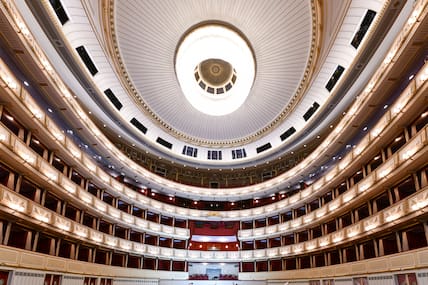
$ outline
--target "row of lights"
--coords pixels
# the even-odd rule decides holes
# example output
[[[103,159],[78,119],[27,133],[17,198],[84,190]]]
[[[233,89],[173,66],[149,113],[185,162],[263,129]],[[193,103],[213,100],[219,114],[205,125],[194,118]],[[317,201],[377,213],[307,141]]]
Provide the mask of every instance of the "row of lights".
[[[35,161],[31,159],[31,158],[24,154],[24,156],[23,154],[24,158],[26,161],[31,163]],[[422,114],[421,117],[425,117],[427,114],[427,112],[426,112]],[[9,119],[13,121],[13,117],[9,116],[8,120]],[[56,179],[54,176],[52,179]],[[397,138],[396,140],[400,139],[401,138]],[[258,202],[257,199],[256,202]]]
[[[399,218],[403,215],[404,207],[402,202],[384,211],[385,221],[390,222],[395,220]],[[418,210],[422,208],[427,206],[428,202],[427,196],[428,192],[426,190],[425,192],[419,193],[416,197],[412,197],[412,203],[409,202],[412,210]],[[377,217],[372,217],[363,221],[364,227],[367,232],[375,228],[378,224],[380,220],[376,220]],[[11,200],[15,201],[11,206],[11,208],[21,211],[24,211],[27,206],[24,199],[20,202],[17,198]],[[32,208],[35,212],[35,216],[38,220],[47,222],[45,221],[49,218],[40,210],[34,210],[38,208]],[[332,239],[333,242],[339,242],[345,238],[344,232],[333,234]],[[360,232],[356,229],[358,225],[354,225],[354,226],[346,231],[348,232],[347,237],[353,237]],[[87,231],[77,230],[76,234],[83,236],[87,236]],[[321,241],[322,245],[326,245],[329,243],[325,241]],[[296,247],[296,252],[304,248]],[[373,220],[375,222],[369,222]]]

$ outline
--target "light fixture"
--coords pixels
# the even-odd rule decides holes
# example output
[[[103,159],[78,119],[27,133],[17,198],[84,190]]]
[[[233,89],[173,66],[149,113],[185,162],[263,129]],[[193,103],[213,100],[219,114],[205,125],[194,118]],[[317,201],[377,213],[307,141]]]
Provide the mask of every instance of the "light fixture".
[[[254,82],[256,65],[252,51],[246,40],[240,34],[229,27],[216,23],[203,25],[190,30],[179,44],[177,50],[175,60],[175,67],[176,75],[182,91],[185,97],[193,107],[205,114],[212,116],[221,116],[229,114],[238,109],[245,101],[248,96]]]

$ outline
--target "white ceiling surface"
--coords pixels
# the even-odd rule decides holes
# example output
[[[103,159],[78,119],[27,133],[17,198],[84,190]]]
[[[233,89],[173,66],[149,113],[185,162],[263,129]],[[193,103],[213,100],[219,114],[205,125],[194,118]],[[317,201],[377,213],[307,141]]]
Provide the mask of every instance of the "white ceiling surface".
[[[297,28],[288,28],[299,23],[305,29],[311,30],[310,2],[302,1],[275,1],[278,5],[260,5],[260,1],[225,1],[220,5],[208,5],[220,0],[184,0],[180,1],[164,0],[162,1],[116,1],[116,19],[121,51],[133,80],[140,85],[141,94],[157,113],[164,112],[164,117],[173,121],[168,121],[174,128],[181,124],[189,129],[189,134],[197,134],[217,140],[224,138],[227,133],[232,139],[262,127],[282,110],[295,89],[301,81],[296,70],[303,71],[306,64],[310,38],[302,39],[300,44],[306,47],[305,55],[298,59],[286,46],[294,44],[295,38],[283,35],[297,33]],[[192,108],[181,93],[175,78],[173,64],[173,55],[179,38],[188,27],[212,16],[204,16],[202,7],[216,6],[211,13],[222,15],[224,21],[229,21],[243,31],[252,43],[257,56],[258,72],[252,96],[237,113],[221,118],[206,116]],[[344,5],[338,5],[325,14],[326,31],[330,32],[321,45],[332,47],[326,54],[325,59],[304,98],[289,117],[268,135],[245,145],[249,160],[258,155],[255,148],[269,142],[272,144],[272,151],[284,144],[278,136],[292,125],[299,131],[303,130],[305,123],[302,116],[315,100],[322,105],[328,100],[329,94],[325,85],[339,63],[346,68],[351,65],[357,52],[350,44],[351,40],[368,8],[379,11],[384,3],[377,0],[351,1],[347,11],[343,14]],[[83,44],[95,63],[99,71],[93,78],[101,93],[108,88],[112,89],[124,106],[119,113],[126,123],[135,116],[148,128],[147,134],[143,136],[136,132],[141,138],[158,146],[155,142],[158,135],[174,144],[172,151],[161,149],[182,157],[182,146],[188,143],[175,138],[140,112],[121,84],[104,49],[105,45],[100,24],[99,6],[92,1],[64,0],[63,4],[71,20],[62,27],[64,34],[72,48]],[[107,122],[106,116],[96,103],[83,96],[82,100],[92,112]],[[207,149],[200,147],[198,157],[186,159],[206,161]],[[139,22],[145,22],[152,30],[146,41],[141,37],[151,30],[139,28]],[[233,161],[229,152],[223,152],[223,161]],[[167,13],[160,25],[156,13]],[[195,7],[187,6],[184,12],[180,5],[196,2]],[[109,126],[114,127],[124,137],[129,137],[110,122]],[[178,18],[172,18],[175,13],[185,23],[178,24]],[[295,60],[300,60],[301,67],[288,68],[297,64]],[[306,15],[294,14],[290,11],[299,11]],[[231,2],[238,3],[237,8],[230,6]],[[123,7],[132,3],[138,7]],[[332,20],[338,28],[331,27]],[[171,7],[164,7],[166,3],[171,3]],[[344,15],[342,21],[335,18]],[[300,22],[295,18],[307,18]],[[285,4],[286,9],[277,9]],[[276,29],[268,30],[269,25]],[[296,5],[295,10],[289,5]],[[193,16],[193,21],[186,19]],[[253,22],[260,22],[252,27]],[[262,154],[266,155],[271,151],[267,151]],[[106,100],[104,95],[100,100]],[[63,77],[69,81],[70,77]]]
[[[172,128],[191,137],[216,141],[229,140],[247,136],[256,132],[267,125],[281,112],[297,89],[306,67],[311,44],[312,21],[310,1],[291,1],[271,0],[268,6],[265,1],[253,0],[185,0],[181,1],[171,0],[162,1],[115,1],[115,25],[119,48],[123,61],[134,85],[151,110]],[[223,116],[210,116],[197,111],[185,98],[176,79],[174,65],[174,57],[178,42],[182,36],[190,27],[201,22],[211,20],[224,21],[238,28],[248,39],[254,50],[257,64],[257,74],[252,90],[243,106],[231,114]],[[128,107],[126,113],[130,116],[137,116],[140,110]]]

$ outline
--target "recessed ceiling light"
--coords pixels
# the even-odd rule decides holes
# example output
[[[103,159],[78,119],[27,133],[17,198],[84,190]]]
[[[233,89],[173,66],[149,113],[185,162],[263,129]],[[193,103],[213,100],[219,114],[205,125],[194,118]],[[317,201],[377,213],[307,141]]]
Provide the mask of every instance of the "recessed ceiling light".
[[[255,73],[255,66],[254,57],[251,49],[241,35],[230,28],[217,24],[209,24],[192,29],[180,43],[177,49],[175,65],[176,74],[182,91],[184,95],[191,105],[202,113],[213,116],[221,116],[232,113],[242,105],[248,96],[254,81]]]

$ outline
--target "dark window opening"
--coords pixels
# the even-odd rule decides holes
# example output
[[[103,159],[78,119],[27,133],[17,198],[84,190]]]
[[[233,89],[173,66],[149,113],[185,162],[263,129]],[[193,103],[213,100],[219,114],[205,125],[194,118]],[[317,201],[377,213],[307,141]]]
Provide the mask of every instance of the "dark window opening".
[[[62,173],[64,173],[64,170],[66,166],[65,163],[63,163],[61,159],[55,155],[52,161],[52,166],[53,166],[59,171]]]
[[[197,157],[197,155],[198,149],[193,147],[188,146],[184,146],[182,152],[182,154],[188,156],[193,157]]]
[[[129,255],[128,257],[127,266],[129,268],[140,268],[141,258],[141,257]]]
[[[11,174],[11,172],[8,168],[1,164],[0,165],[0,184],[1,184],[7,187],[8,186],[9,178]]]
[[[58,255],[60,257],[68,258],[72,258],[72,254],[74,254],[72,251],[73,247],[71,243],[65,240],[61,240],[60,243],[60,245]]]
[[[401,200],[411,195],[416,192],[416,188],[412,178],[410,177],[400,183],[397,187],[400,201]]]
[[[272,147],[271,143],[267,143],[261,146],[256,148],[256,152],[259,153],[260,153],[269,149]]]
[[[359,208],[356,211],[356,212],[358,216],[358,221],[368,217],[370,215],[369,212],[368,206],[369,205],[365,204],[363,205]]]
[[[116,108],[118,110],[120,110],[123,106],[122,104],[112,91],[110,88],[104,91],[104,93],[110,101]]]
[[[32,183],[25,179],[23,179],[19,191],[20,194],[34,201],[36,192],[37,192],[37,187]]]
[[[330,257],[330,265],[340,264],[340,256],[338,250],[334,250],[336,251],[333,251],[329,253]]]
[[[54,11],[63,26],[69,19],[69,18],[60,0],[49,0],[50,3]]]
[[[222,151],[218,150],[209,150],[208,153],[208,159],[211,160],[222,160]]]
[[[395,234],[390,234],[392,235],[389,235],[380,239],[380,242],[382,242],[383,247],[383,255],[386,255],[398,253],[398,248],[396,236]]]
[[[169,142],[159,137],[158,137],[156,141],[158,143],[169,149],[172,149],[172,144]]]
[[[55,212],[59,211],[60,210],[61,200],[49,192],[47,192],[44,203],[44,206],[49,209]]]
[[[320,106],[317,102],[314,102],[313,104],[307,111],[303,116],[304,120],[307,121],[310,119],[310,118],[316,111]]]
[[[281,141],[283,141],[287,139],[289,137],[296,132],[296,129],[294,127],[290,127],[289,129],[280,135]]]
[[[245,158],[247,155],[245,149],[235,149],[237,150],[232,150],[232,159],[236,159]]]
[[[376,14],[376,12],[372,10],[368,10],[362,21],[358,30],[354,36],[351,42],[351,45],[355,48],[357,49],[368,30]]]
[[[375,258],[376,256],[374,242],[371,240],[364,243],[363,242],[362,247],[364,258],[365,259]]]
[[[146,134],[147,130],[147,128],[139,121],[135,118],[132,118],[130,122],[138,129],[144,134]]]
[[[418,224],[406,230],[405,231],[407,235],[408,244],[409,250],[417,249],[419,248],[426,247],[427,245],[427,239],[425,233],[424,227],[422,224]]]
[[[338,65],[336,69],[331,77],[325,87],[328,91],[331,91],[334,87],[340,78],[343,73],[345,69],[345,68],[339,65]]]
[[[27,132],[23,126],[9,113],[5,110],[3,110],[3,112],[1,116],[1,120],[0,121],[13,133],[17,136],[24,141],[25,141],[27,136]],[[25,135],[22,138],[20,135],[20,130],[24,130],[23,134]]]
[[[343,253],[344,261],[346,262],[350,262],[357,261],[357,259],[356,250],[354,246],[353,246],[343,249]]]
[[[374,212],[378,212],[390,206],[391,205],[389,199],[389,198],[387,193],[383,193],[383,194],[374,199],[374,203],[373,206]]]
[[[326,229],[327,233],[331,233],[336,231],[337,229],[336,224],[336,220],[330,220],[332,221],[328,221],[326,224]]]
[[[80,46],[76,48],[76,50],[81,58],[83,62],[91,74],[93,76],[98,73],[98,71],[93,61],[92,60],[84,47],[85,46]]]
[[[308,256],[303,256],[301,257],[300,258],[300,269],[304,269],[309,268],[311,267],[310,258],[312,257]]]

